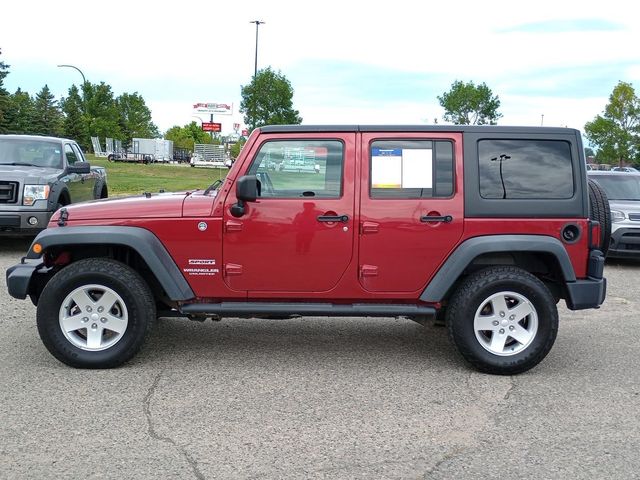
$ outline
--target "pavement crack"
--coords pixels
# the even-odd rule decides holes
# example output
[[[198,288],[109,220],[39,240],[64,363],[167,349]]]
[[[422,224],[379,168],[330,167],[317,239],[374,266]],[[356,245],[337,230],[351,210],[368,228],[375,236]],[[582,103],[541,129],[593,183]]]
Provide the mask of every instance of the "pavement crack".
[[[155,429],[152,417],[151,408],[150,404],[153,396],[159,384],[162,373],[158,373],[148,390],[143,400],[143,409],[147,422],[149,436],[153,439],[167,443],[176,448],[185,459],[191,468],[196,479],[201,480],[205,480],[204,474],[199,470],[197,462],[190,456],[186,449],[175,442],[172,438],[162,435]]]
[[[443,464],[464,453],[467,448],[456,448],[446,454],[438,461],[421,477],[425,480],[429,479],[432,475],[438,471]]]
[[[505,393],[503,400],[508,400],[511,395],[517,386],[515,377],[512,374],[510,377],[510,386],[508,390]]]

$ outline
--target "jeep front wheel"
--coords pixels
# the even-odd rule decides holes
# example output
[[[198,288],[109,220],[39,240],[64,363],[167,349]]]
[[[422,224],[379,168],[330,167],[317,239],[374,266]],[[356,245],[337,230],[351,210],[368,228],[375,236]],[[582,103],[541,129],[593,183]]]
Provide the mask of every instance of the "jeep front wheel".
[[[119,366],[134,356],[140,349],[149,333],[155,317],[155,302],[147,284],[136,272],[126,265],[110,259],[85,259],[71,264],[60,271],[45,286],[39,300],[37,310],[37,325],[40,336],[47,349],[59,360],[73,367],[86,368],[110,368]]]
[[[521,373],[537,365],[549,352],[556,338],[558,327],[558,317],[556,303],[548,288],[536,277],[521,269],[507,266],[499,266],[481,270],[467,277],[453,295],[447,310],[447,324],[452,341],[465,359],[477,369],[487,373],[507,375]]]

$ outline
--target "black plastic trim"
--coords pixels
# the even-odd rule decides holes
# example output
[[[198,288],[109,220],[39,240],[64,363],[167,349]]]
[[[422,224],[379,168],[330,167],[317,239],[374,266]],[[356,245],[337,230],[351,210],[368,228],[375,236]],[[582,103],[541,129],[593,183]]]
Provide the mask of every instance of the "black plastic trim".
[[[570,134],[579,134],[578,130],[556,127],[499,126],[438,125],[272,125],[260,127],[260,133],[303,133],[307,132],[311,133],[330,132],[452,132],[475,133],[510,133],[522,135],[523,134],[561,134],[565,135]]]
[[[566,284],[568,293],[566,301],[567,307],[572,310],[580,310],[584,309],[597,308],[603,303],[606,296],[606,290],[607,284],[605,278],[596,279],[590,278],[585,280],[579,280]]]
[[[54,246],[93,245],[119,245],[131,247],[143,258],[171,300],[182,301],[193,299],[195,295],[179,269],[161,242],[154,234],[147,230],[139,227],[105,226],[84,226],[68,227],[61,228],[52,228],[44,230],[34,239],[33,243],[40,243],[43,251]],[[30,247],[27,257],[31,259],[40,258]]]
[[[473,260],[480,255],[488,253],[509,252],[538,252],[552,254],[559,262],[565,282],[575,282],[576,278],[571,261],[562,243],[557,239],[552,237],[539,235],[492,235],[488,236],[476,237],[467,240],[457,247],[437,273],[421,295],[420,301],[431,303],[441,302],[462,273]]]
[[[9,294],[13,297],[19,299],[25,299],[29,291],[30,282],[33,275],[43,264],[42,259],[23,259],[23,263],[17,264],[9,268],[6,273],[6,280]]]
[[[436,311],[433,307],[405,304],[351,304],[276,302],[222,302],[220,303],[203,303],[185,304],[180,307],[181,312],[187,314],[208,314],[241,317],[250,317],[256,315],[293,315],[316,316],[364,316],[379,317],[425,315],[434,316]]]

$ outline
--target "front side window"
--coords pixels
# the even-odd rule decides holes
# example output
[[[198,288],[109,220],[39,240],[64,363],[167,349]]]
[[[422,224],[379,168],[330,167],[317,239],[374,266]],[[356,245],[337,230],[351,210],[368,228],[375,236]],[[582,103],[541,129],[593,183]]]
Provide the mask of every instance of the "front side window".
[[[429,140],[387,140],[372,142],[370,149],[370,167],[371,171],[370,190],[370,198],[413,198],[450,197],[453,193],[453,145],[451,141]]]
[[[64,149],[67,160],[70,165],[75,163],[78,159],[76,154],[72,149],[70,144],[65,144],[65,145]]]
[[[573,197],[574,191],[573,171],[570,144],[564,141],[554,140],[510,140],[493,139],[489,140],[480,140],[478,144],[480,193],[482,198],[489,199],[568,199]]]
[[[344,148],[342,142],[335,140],[286,140],[268,141],[261,146],[247,174],[257,176],[261,183],[261,198],[298,198],[303,197],[340,198],[342,191],[342,183]]]

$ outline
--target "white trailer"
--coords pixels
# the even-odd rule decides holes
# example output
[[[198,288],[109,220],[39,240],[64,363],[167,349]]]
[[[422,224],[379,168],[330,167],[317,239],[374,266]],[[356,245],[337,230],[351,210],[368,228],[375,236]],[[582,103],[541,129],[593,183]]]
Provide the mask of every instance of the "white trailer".
[[[209,167],[218,168],[227,166],[230,166],[230,161],[225,151],[225,147],[223,145],[203,144],[194,144],[194,152],[190,162],[192,167]]]
[[[132,138],[130,153],[132,153],[135,158],[140,157],[144,158],[148,157],[148,160],[152,162],[168,162],[173,160],[173,142],[169,140],[159,139]]]

